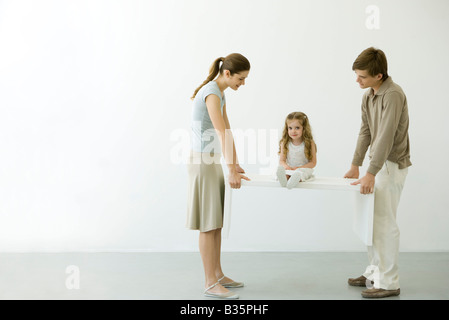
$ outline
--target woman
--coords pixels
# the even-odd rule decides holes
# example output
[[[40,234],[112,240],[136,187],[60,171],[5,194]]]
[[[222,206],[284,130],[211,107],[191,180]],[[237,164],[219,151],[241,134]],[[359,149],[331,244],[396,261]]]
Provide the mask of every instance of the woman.
[[[243,287],[243,283],[236,282],[225,276],[221,268],[220,258],[221,252],[221,230],[223,226],[224,186],[224,178],[220,160],[222,150],[224,158],[229,170],[228,180],[232,188],[241,188],[241,179],[250,180],[243,175],[244,171],[238,164],[234,143],[226,110],[226,104],[224,92],[228,87],[235,90],[244,85],[250,69],[250,62],[240,54],[235,53],[216,59],[211,66],[208,77],[195,91],[192,97],[193,102],[192,125],[192,149],[188,166],[189,182],[187,228],[194,230],[200,230],[199,247],[205,273],[205,296],[220,298],[235,299],[239,296],[226,288]]]

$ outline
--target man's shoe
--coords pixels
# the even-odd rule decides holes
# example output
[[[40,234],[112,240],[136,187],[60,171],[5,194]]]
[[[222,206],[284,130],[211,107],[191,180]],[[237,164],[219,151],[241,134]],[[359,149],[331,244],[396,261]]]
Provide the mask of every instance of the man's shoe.
[[[352,286],[360,286],[364,287],[366,286],[366,282],[369,281],[367,278],[362,275],[363,276],[361,276],[357,278],[349,278],[348,280],[348,284]],[[372,280],[371,282],[372,286],[374,283]]]
[[[381,289],[371,288],[373,289],[368,289],[366,290],[361,292],[362,297],[367,298],[382,298],[392,296],[398,296],[400,293],[400,289],[392,290]]]

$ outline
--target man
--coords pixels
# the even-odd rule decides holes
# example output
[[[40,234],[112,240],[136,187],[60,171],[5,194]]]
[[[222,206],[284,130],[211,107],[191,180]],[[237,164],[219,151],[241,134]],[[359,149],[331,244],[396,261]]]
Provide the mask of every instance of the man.
[[[360,192],[364,194],[375,193],[373,236],[373,245],[367,248],[370,265],[361,277],[348,279],[349,285],[358,286],[363,286],[367,285],[368,289],[362,292],[362,296],[368,298],[377,298],[400,295],[398,271],[399,231],[396,221],[396,213],[410,163],[410,148],[408,132],[409,122],[407,101],[405,95],[400,86],[393,82],[387,71],[387,60],[383,51],[371,47],[363,51],[354,62],[352,68],[358,76],[356,80],[362,89],[369,88],[362,97],[362,123],[352,163],[350,170],[346,173],[345,178],[356,178],[354,185],[360,184]],[[369,157],[370,161],[366,174],[359,180],[359,166],[362,166],[368,147],[370,147]],[[374,276],[374,287],[370,284]]]

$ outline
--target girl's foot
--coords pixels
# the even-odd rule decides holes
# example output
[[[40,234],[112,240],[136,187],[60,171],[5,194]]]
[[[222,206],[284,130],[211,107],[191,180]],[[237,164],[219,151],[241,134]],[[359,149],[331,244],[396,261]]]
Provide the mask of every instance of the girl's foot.
[[[286,187],[287,183],[287,180],[285,168],[282,166],[278,166],[278,168],[276,174],[279,182],[282,187]]]
[[[298,170],[296,170],[292,175],[288,181],[287,186],[288,189],[291,189],[297,186],[302,179],[302,172]]]

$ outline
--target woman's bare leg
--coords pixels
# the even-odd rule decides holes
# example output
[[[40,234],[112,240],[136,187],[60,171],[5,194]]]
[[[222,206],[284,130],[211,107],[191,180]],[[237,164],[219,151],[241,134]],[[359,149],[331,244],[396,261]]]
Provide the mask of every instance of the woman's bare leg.
[[[215,242],[217,246],[215,251],[219,254],[216,257],[216,259],[215,274],[218,280],[224,276],[224,272],[222,271],[221,262],[221,232],[222,228],[215,230],[217,231],[215,237],[216,237]],[[221,280],[221,283],[228,283],[233,282],[233,280],[225,276],[226,277]]]
[[[221,271],[220,261],[221,243],[221,229],[216,229],[211,231],[205,232],[200,232],[199,241],[199,247],[201,255],[205,273],[205,288],[206,288],[214,284],[218,281],[217,274],[217,270]],[[221,293],[230,291],[219,284],[210,290],[210,292]]]

